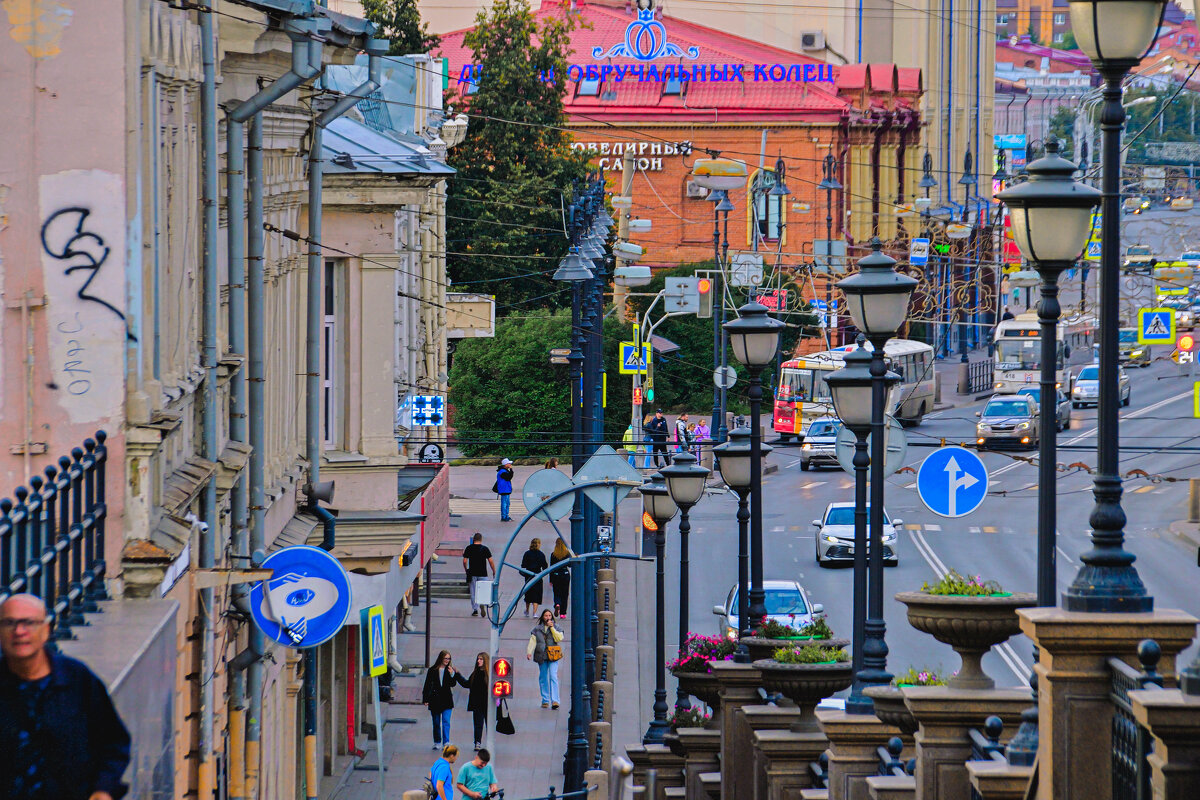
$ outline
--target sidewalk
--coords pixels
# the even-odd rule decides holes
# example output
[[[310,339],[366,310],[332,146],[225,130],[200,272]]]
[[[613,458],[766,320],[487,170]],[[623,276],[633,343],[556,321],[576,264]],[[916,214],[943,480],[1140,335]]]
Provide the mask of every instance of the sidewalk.
[[[492,763],[507,800],[544,797],[552,786],[558,794],[563,790],[562,768],[567,738],[570,697],[570,617],[559,622],[567,634],[559,673],[561,707],[557,710],[541,709],[536,666],[525,659],[525,647],[535,619],[524,617],[522,602],[501,636],[500,655],[512,659],[514,691],[508,705],[517,733],[512,736],[495,735]],[[477,653],[487,650],[490,627],[486,620],[471,616],[463,578],[461,552],[476,532],[481,532],[499,567],[503,545],[517,523],[500,523],[498,498],[491,491],[495,467],[453,466],[450,479],[452,526],[450,534],[441,544],[432,570],[434,595],[431,610],[431,659],[442,649],[450,650],[456,667],[470,674]],[[406,672],[393,680],[393,702],[384,708],[385,720],[410,719],[416,723],[385,723],[386,799],[399,800],[405,791],[419,789],[433,762],[441,755],[432,749],[431,720],[420,699],[426,666],[424,629],[426,609],[422,595],[421,606],[413,609],[412,621],[418,630],[403,634],[397,643],[397,656]],[[636,600],[633,568],[640,565],[630,564],[620,571],[619,592],[628,598],[617,602],[618,630],[623,647],[617,647],[620,689],[614,724],[616,742],[640,739],[636,707],[623,713],[622,694],[637,698]],[[450,740],[461,748],[454,773],[472,758],[472,715],[467,709],[467,689],[456,689]],[[375,800],[379,797],[378,772],[358,769],[348,773],[337,800]],[[539,537],[548,558],[556,537],[549,522],[535,520],[526,525],[509,551],[508,564],[518,564],[532,537]],[[517,466],[515,470],[511,515],[518,522],[525,514],[518,492],[528,475],[541,467]],[[502,575],[501,608],[506,608],[520,585],[518,572],[506,567]],[[621,534],[620,549],[629,551],[634,534],[627,521]],[[365,764],[375,764],[375,741],[371,741]],[[569,537],[569,520],[558,522],[561,533]],[[553,603],[548,580],[544,588],[544,600]],[[631,510],[621,516],[626,520],[638,519]],[[461,596],[437,596],[439,589]]]
[[[940,387],[940,396],[934,407],[934,411],[942,411],[972,404],[991,395],[991,390],[978,393],[959,393],[958,389],[960,365],[959,356],[956,354],[943,360],[935,361],[934,368],[937,382]],[[987,360],[986,350],[978,350],[968,353],[969,362]]]

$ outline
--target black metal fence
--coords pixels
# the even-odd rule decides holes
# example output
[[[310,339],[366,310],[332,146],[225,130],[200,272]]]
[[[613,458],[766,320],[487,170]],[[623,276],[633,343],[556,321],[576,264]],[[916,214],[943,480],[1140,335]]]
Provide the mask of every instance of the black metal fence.
[[[994,359],[983,359],[969,362],[967,366],[967,387],[960,387],[959,391],[968,394],[976,394],[991,391],[994,385]]]
[[[1005,747],[999,742],[1003,731],[1003,720],[999,717],[994,715],[988,717],[985,721],[983,731],[973,728],[968,731],[971,747],[969,761],[989,761],[1006,762]],[[977,790],[972,786],[971,794],[972,800],[982,800]]]
[[[1112,727],[1112,800],[1147,800],[1151,797],[1150,770],[1148,757],[1152,750],[1152,738],[1148,731],[1135,720],[1128,692],[1143,689],[1162,689],[1162,679],[1155,669],[1162,653],[1159,645],[1152,640],[1144,640],[1138,646],[1138,657],[1142,668],[1140,672],[1119,659],[1111,657],[1108,662],[1112,675],[1111,698],[1114,708]]]
[[[36,475],[13,491],[14,499],[0,498],[0,601],[14,594],[27,593],[40,597],[48,607],[55,639],[71,639],[71,626],[84,624],[83,613],[97,610],[97,601],[104,599],[106,502],[105,469],[107,455],[105,431],[97,431],[94,439],[88,438],[68,456],[59,457],[57,465],[44,468],[44,477]]]

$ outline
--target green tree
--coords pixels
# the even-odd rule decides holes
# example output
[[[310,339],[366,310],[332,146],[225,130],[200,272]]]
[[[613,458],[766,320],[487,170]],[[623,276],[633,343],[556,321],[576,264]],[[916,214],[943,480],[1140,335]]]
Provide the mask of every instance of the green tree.
[[[1077,41],[1072,31],[1066,31],[1063,36],[1063,41],[1053,46],[1057,49],[1064,50],[1079,50]]]
[[[563,210],[569,203],[573,184],[585,174],[587,156],[572,149],[563,102],[572,18],[566,14],[545,16],[540,25],[526,0],[496,0],[490,9],[481,11],[463,43],[474,53],[471,79],[457,84],[471,118],[465,141],[450,152],[449,162],[457,170],[447,203],[447,264],[453,282],[497,295],[498,315],[514,305],[560,307],[570,303],[570,292],[552,282],[551,275],[567,249]]]
[[[390,40],[388,55],[397,56],[429,52],[440,45],[441,37],[428,31],[428,23],[422,23],[416,0],[362,0],[364,18],[378,26],[377,37]]]
[[[1049,138],[1056,138],[1061,144],[1060,154],[1067,159],[1074,159],[1074,133],[1075,121],[1078,108],[1073,105],[1063,105],[1056,109],[1050,120],[1049,129]]]

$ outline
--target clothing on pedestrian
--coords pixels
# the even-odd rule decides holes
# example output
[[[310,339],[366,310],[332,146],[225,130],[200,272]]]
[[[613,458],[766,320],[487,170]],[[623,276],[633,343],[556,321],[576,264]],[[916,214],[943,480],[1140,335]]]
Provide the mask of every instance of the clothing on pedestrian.
[[[539,665],[539,688],[543,707],[551,705],[556,709],[559,705],[558,668],[561,661],[561,651],[557,659],[552,659],[548,651],[549,647],[558,645],[564,638],[564,633],[558,629],[552,613],[547,610],[543,614],[538,624],[532,631],[527,647],[527,655]]]
[[[523,576],[527,580],[534,574],[539,573],[549,567],[545,554],[541,552],[539,540],[534,539],[529,550],[524,553],[521,563],[521,568],[524,572],[532,574]],[[528,605],[540,605],[543,601],[544,580],[540,579],[535,583],[529,586],[524,595],[524,602]]]
[[[434,665],[430,667],[427,673],[422,692],[422,702],[428,706],[431,715],[433,731],[433,743],[438,744],[449,744],[451,713],[454,703],[452,690],[456,684],[469,689],[470,684],[466,677],[445,662],[449,654],[445,651],[441,651]]]
[[[691,440],[688,425],[687,415],[683,414],[677,420],[675,424],[675,451],[682,451],[690,449]]]
[[[551,572],[549,578],[554,597],[555,612],[560,618],[566,616],[568,610],[571,580],[571,572],[569,563],[562,563],[562,565]],[[570,552],[562,539],[557,539],[550,561],[551,566],[565,561],[570,558]]]
[[[477,596],[477,582],[487,578],[489,566],[493,575],[495,574],[495,567],[491,551],[482,544],[482,535],[476,534],[472,542],[463,551],[463,562],[466,573],[473,616],[479,613],[480,601],[486,602],[489,598],[481,598]]]
[[[10,670],[7,660],[0,660],[0,799],[51,798],[55,800],[86,800],[95,792],[105,792],[118,800],[128,792],[122,778],[130,759],[131,737],[115,708],[103,682],[86,665],[76,659],[47,651],[50,673],[36,680],[23,681]]]
[[[455,785],[453,771],[452,761],[457,756],[458,748],[452,745],[447,745],[443,750],[442,756],[433,763],[430,773],[430,780],[437,800],[452,800]]]
[[[701,419],[696,423],[693,435],[694,445],[694,454],[698,462],[702,462],[703,449],[711,440],[711,432],[705,420]]]
[[[533,661],[539,664],[547,660],[546,647],[558,644],[563,641],[565,634],[552,623],[548,627],[540,621],[538,625],[534,627],[527,645],[527,655],[532,657]]]
[[[655,416],[646,423],[645,428],[652,442],[654,461],[654,466],[667,466],[670,462],[667,453],[668,426],[665,417],[661,416],[661,412],[656,412]]]
[[[487,718],[488,704],[490,700],[489,683],[489,660],[486,653],[481,653],[477,655],[475,668],[468,680],[469,686],[468,702],[467,707],[472,713],[473,717],[474,736],[473,741],[477,744],[483,741],[483,736]],[[479,663],[482,658],[483,664]]]
[[[497,783],[493,767],[488,763],[478,768],[472,761],[468,761],[459,771],[457,780],[458,784],[473,792],[488,793],[490,787]]]
[[[500,497],[501,511],[501,521],[507,521],[511,519],[509,512],[511,496],[513,490],[512,483],[514,472],[512,468],[512,460],[504,459],[496,471],[496,480],[495,485],[497,493]]]
[[[557,706],[560,702],[560,687],[558,674],[561,661],[544,661],[538,664],[539,672],[539,685],[540,699],[543,706],[550,704]]]

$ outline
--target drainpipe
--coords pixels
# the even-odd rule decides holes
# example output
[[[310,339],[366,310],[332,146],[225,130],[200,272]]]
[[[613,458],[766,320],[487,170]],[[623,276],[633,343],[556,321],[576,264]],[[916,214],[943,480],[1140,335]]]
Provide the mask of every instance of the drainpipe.
[[[264,422],[264,335],[263,149],[262,110],[316,75],[320,71],[322,44],[314,37],[319,35],[318,20],[289,20],[283,28],[292,41],[292,65],[290,71],[229,112],[227,118],[229,165],[229,256],[231,284],[244,283],[245,300],[234,300],[242,291],[231,288],[231,344],[237,353],[240,338],[247,356],[246,386],[239,387],[236,377],[232,395],[248,396],[248,406],[243,405],[243,420],[236,428],[231,419],[231,437],[248,434],[250,448],[247,509],[251,519],[247,541],[238,542],[244,566],[259,563],[265,554]],[[245,798],[257,798],[260,757],[264,638],[257,626],[249,626],[249,650],[253,657],[246,671],[247,713],[245,727]],[[247,120],[249,124],[248,151],[244,172],[235,169],[242,162],[241,133]],[[239,213],[243,201],[244,181],[248,181],[249,202],[246,214]],[[242,302],[246,328],[241,332],[242,316],[236,310],[235,302]],[[247,257],[240,256],[244,237]]]
[[[213,463],[218,459],[217,428],[217,349],[219,290],[217,283],[218,193],[216,74],[215,35],[211,0],[205,0],[205,13],[199,14],[203,77],[201,89],[202,272],[204,306],[202,316],[202,363],[205,374],[202,397],[202,456]],[[200,632],[200,720],[197,747],[199,756],[198,779],[199,797],[205,800],[212,797],[215,784],[215,766],[213,761],[214,683],[209,678],[214,672],[214,589],[205,589],[201,591],[198,613]],[[198,563],[200,568],[212,569],[216,560],[216,543],[220,529],[214,476],[207,481],[202,491],[201,503],[204,525],[200,526]]]

